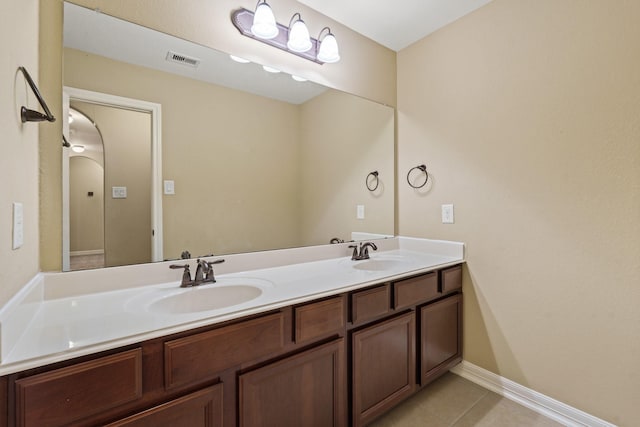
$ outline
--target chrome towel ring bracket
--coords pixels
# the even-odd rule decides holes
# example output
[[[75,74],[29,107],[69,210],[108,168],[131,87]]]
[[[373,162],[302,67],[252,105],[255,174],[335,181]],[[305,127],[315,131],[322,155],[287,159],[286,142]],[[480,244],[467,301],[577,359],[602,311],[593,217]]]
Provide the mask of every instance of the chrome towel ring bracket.
[[[407,181],[409,185],[410,186],[415,189],[417,189],[421,188],[425,186],[429,178],[429,175],[427,171],[426,165],[422,164],[421,164],[410,169],[408,173],[407,174]],[[416,185],[412,183],[411,178],[412,173],[414,170],[418,170],[425,174],[424,175],[424,181],[420,185]]]
[[[371,171],[367,176],[365,182],[368,190],[372,192],[376,190],[378,188],[379,184],[379,175],[378,171]]]

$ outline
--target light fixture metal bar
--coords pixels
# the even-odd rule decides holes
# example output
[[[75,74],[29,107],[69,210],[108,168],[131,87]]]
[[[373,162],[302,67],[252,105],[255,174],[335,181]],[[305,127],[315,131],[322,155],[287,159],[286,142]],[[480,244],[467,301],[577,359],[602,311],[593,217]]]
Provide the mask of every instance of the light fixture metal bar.
[[[285,51],[311,61],[320,64],[324,64],[324,62],[317,59],[316,55],[319,41],[311,36],[312,48],[305,52],[296,52],[288,49],[287,44],[289,33],[289,27],[276,22],[279,29],[279,33],[274,39],[263,39],[256,37],[251,31],[251,27],[253,22],[254,12],[243,8],[233,12],[231,18],[232,22],[242,35],[264,43]]]

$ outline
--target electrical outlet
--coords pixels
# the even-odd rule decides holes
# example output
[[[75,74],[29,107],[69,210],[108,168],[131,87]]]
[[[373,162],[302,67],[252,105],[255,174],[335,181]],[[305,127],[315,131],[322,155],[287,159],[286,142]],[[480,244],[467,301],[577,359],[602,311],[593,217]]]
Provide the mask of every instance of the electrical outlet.
[[[365,206],[363,205],[357,205],[357,219],[364,219],[365,217]]]
[[[452,204],[443,204],[441,208],[442,208],[442,223],[445,224],[453,224],[454,222],[454,205]]]

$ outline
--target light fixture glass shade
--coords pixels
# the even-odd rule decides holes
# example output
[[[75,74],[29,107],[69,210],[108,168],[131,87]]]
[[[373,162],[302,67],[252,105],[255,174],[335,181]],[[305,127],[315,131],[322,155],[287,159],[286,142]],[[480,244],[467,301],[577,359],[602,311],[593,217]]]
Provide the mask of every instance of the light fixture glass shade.
[[[275,68],[268,66],[264,65],[262,66],[264,70],[270,73],[276,74],[281,72],[281,71]]]
[[[244,64],[247,63],[249,63],[252,62],[244,58],[233,55],[229,55],[232,60],[236,62]]]
[[[296,75],[291,75],[292,79],[299,82],[304,82],[308,81],[307,79]]]
[[[251,31],[256,37],[264,39],[271,39],[276,37],[279,32],[273,12],[265,0],[257,5],[254,15]]]
[[[289,36],[287,44],[288,49],[295,52],[306,52],[312,48],[312,43],[310,39],[309,31],[304,22],[299,18],[294,21],[289,30]]]
[[[85,151],[85,147],[82,145],[72,145],[71,147],[72,151],[76,152],[77,153],[81,153]]]
[[[320,45],[318,50],[317,59],[320,61],[327,63],[334,63],[339,61],[340,59],[339,51],[337,41],[334,35],[330,32],[325,35],[323,39],[319,41]]]

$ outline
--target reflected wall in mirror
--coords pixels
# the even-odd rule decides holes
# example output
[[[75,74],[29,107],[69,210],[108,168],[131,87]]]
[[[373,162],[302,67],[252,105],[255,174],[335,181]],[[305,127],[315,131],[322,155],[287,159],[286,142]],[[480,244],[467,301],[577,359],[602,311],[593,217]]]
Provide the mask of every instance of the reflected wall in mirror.
[[[217,255],[329,243],[334,236],[349,241],[356,232],[392,235],[394,230],[394,112],[392,108],[309,82],[299,82],[284,74],[268,74],[256,63],[241,64],[230,60],[228,55],[74,5],[66,3],[64,30],[64,85],[72,87],[158,103],[162,105],[162,179],[174,181],[175,195],[162,195],[163,225],[163,259],[176,259],[187,249],[193,256],[213,253]],[[199,60],[197,68],[165,60],[170,52]],[[373,193],[366,188],[365,178],[374,170],[379,172],[380,185]],[[358,205],[364,206],[364,219],[358,219],[356,214]]]

